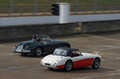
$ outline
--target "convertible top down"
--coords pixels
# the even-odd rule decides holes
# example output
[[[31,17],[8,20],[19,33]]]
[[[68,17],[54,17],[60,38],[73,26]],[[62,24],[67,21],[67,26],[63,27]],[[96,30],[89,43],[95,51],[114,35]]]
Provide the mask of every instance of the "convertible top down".
[[[42,35],[44,34],[40,35],[35,34],[34,36],[33,34],[33,39],[28,41],[24,41],[15,46],[14,51],[14,53],[21,53],[23,55],[29,54],[33,54],[37,56],[40,56],[44,53],[54,53],[52,52],[56,49],[54,48],[63,47],[70,47],[70,43],[66,41],[62,41],[54,39],[52,39],[47,35]]]
[[[98,69],[100,65],[101,60],[101,56],[96,54],[85,53],[81,53],[79,50],[79,49],[64,47],[59,47],[61,48],[56,48],[53,54],[48,55],[46,56],[40,61],[41,65],[46,66],[50,69],[64,69],[68,71],[69,71],[73,68],[77,68],[81,67],[92,66],[93,69]]]

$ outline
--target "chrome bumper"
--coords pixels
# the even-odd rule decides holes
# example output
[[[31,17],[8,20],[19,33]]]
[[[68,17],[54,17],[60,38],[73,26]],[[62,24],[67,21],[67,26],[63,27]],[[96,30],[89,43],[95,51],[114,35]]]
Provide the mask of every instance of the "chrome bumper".
[[[31,52],[31,50],[27,50],[23,49],[23,46],[22,45],[18,46],[15,50],[14,48],[14,52],[15,52],[18,53],[16,52],[21,53],[27,53]]]

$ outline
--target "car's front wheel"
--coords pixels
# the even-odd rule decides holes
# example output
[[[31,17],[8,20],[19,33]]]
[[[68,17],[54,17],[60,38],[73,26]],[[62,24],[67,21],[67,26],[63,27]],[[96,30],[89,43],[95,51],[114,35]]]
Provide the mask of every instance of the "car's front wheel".
[[[65,65],[65,70],[67,71],[71,71],[73,67],[73,65],[72,61],[68,60]]]
[[[94,69],[98,69],[100,66],[100,59],[99,58],[95,58],[95,60],[93,62],[92,68]]]
[[[42,55],[42,51],[41,48],[36,48],[35,52],[35,56],[39,56],[38,57]]]
[[[22,56],[26,56],[26,53],[21,53]]]

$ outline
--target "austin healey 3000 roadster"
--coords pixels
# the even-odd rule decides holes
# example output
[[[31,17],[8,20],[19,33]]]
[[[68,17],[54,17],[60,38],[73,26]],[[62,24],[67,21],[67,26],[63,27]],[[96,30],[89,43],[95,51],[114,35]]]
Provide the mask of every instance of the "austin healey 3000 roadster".
[[[57,39],[52,39],[47,35],[42,35],[44,34],[40,35],[35,34],[34,36],[33,34],[33,39],[29,41],[26,41],[22,42],[15,46],[14,51],[14,53],[21,53],[23,55],[31,54],[36,56],[40,56],[44,53],[48,54],[49,53],[54,53],[52,52],[56,49],[54,48],[63,47],[70,47],[70,43],[66,41],[56,40]]]
[[[93,69],[98,69],[100,65],[101,60],[101,56],[97,54],[85,53],[81,53],[79,50],[79,49],[64,47],[59,47],[61,48],[56,48],[54,52],[53,53],[53,54],[48,55],[43,58],[40,62],[40,64],[49,68],[50,69],[64,69],[68,71],[69,71],[74,68],[84,67],[88,66],[92,66]]]

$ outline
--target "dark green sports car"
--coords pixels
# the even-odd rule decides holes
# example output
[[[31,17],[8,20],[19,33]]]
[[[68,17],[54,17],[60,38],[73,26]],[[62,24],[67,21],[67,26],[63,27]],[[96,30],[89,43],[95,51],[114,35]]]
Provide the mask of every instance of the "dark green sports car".
[[[53,52],[55,48],[62,47],[70,47],[70,43],[66,41],[63,41],[52,39],[47,35],[39,35],[35,34],[34,36],[33,34],[33,39],[29,41],[26,41],[22,42],[15,46],[14,51],[14,53],[21,53],[22,55],[33,54],[36,56],[40,56],[44,53],[48,54]]]

